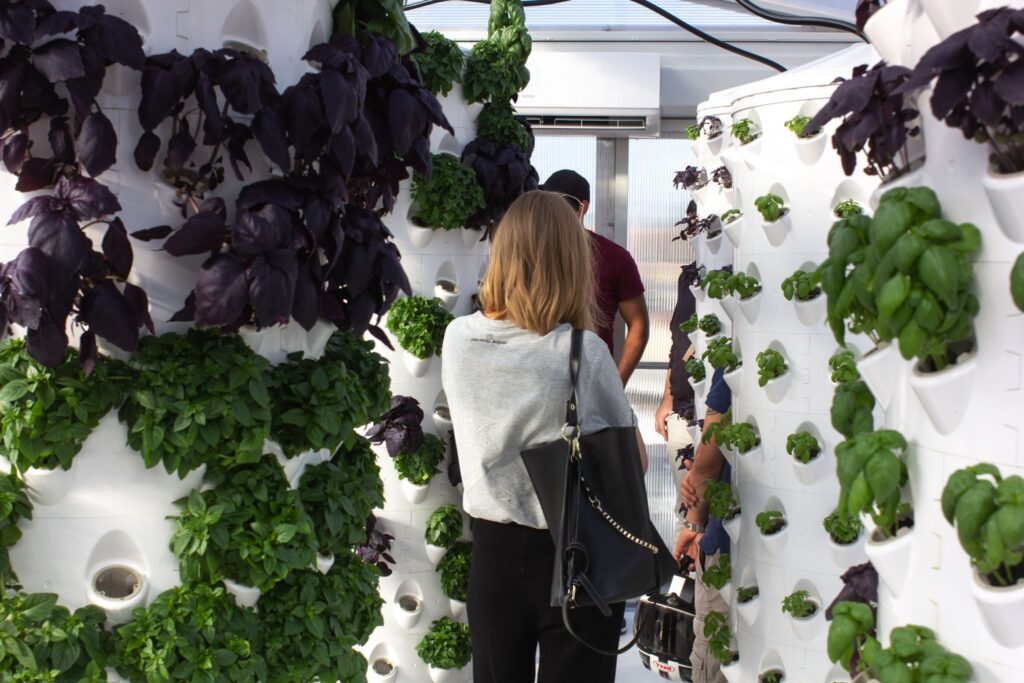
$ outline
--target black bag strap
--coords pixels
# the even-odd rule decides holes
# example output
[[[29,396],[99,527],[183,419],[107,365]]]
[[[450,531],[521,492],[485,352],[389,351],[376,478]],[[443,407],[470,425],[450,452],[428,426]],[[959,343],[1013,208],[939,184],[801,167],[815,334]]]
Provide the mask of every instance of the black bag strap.
[[[579,329],[573,329],[571,339],[570,366],[570,376],[571,390],[566,409],[566,425],[571,430],[578,430],[579,424],[577,393],[577,386],[580,372],[582,349],[583,331]]]
[[[632,648],[636,645],[643,630],[654,611],[649,612],[642,617],[640,622],[634,626],[634,636],[627,644],[616,650],[605,650],[592,645],[582,638],[573,628],[570,622],[568,600],[562,604],[562,616],[563,624],[571,636],[593,652],[603,655],[613,657],[623,654]]]

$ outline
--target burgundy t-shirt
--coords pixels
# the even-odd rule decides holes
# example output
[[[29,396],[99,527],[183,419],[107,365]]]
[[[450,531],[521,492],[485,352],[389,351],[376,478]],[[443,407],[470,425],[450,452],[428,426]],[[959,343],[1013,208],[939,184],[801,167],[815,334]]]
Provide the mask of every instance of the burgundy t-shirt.
[[[610,351],[614,353],[613,340],[614,323],[619,303],[642,295],[645,290],[636,264],[628,251],[611,240],[592,232],[588,231],[594,252],[595,280],[597,292],[597,303],[602,318],[598,322],[596,333],[606,342]]]

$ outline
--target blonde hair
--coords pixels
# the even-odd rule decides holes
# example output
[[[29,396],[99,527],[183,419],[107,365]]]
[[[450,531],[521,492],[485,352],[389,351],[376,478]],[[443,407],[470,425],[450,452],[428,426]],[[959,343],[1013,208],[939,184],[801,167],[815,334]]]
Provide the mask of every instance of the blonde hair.
[[[533,191],[524,194],[512,203],[495,231],[490,262],[479,295],[483,309],[489,316],[510,321],[521,327],[543,335],[564,322],[581,329],[593,329],[595,317],[595,296],[591,244],[576,214],[560,194],[542,191]]]

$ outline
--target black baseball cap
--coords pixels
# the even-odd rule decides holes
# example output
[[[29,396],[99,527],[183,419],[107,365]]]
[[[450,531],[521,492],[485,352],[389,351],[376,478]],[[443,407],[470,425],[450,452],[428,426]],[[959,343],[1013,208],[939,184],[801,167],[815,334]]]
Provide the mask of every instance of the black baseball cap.
[[[580,201],[590,201],[590,184],[583,176],[572,170],[564,169],[554,172],[539,189],[546,191],[559,193],[573,197]]]

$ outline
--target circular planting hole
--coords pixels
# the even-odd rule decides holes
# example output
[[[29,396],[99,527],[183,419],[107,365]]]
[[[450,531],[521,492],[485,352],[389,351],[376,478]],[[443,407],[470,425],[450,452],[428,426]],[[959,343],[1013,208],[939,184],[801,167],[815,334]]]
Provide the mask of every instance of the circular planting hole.
[[[421,603],[420,599],[412,595],[404,595],[398,598],[398,606],[404,611],[414,613],[420,609]]]
[[[457,285],[453,282],[449,280],[445,279],[439,279],[436,283],[436,288],[441,291],[446,293],[453,294],[458,293],[458,289]]]
[[[101,570],[94,576],[93,587],[97,593],[107,598],[118,600],[126,600],[138,594],[142,584],[142,578],[139,573],[130,568],[122,566],[112,566]]]
[[[372,668],[375,673],[382,676],[390,674],[395,668],[391,661],[385,658],[380,658],[373,661]]]

